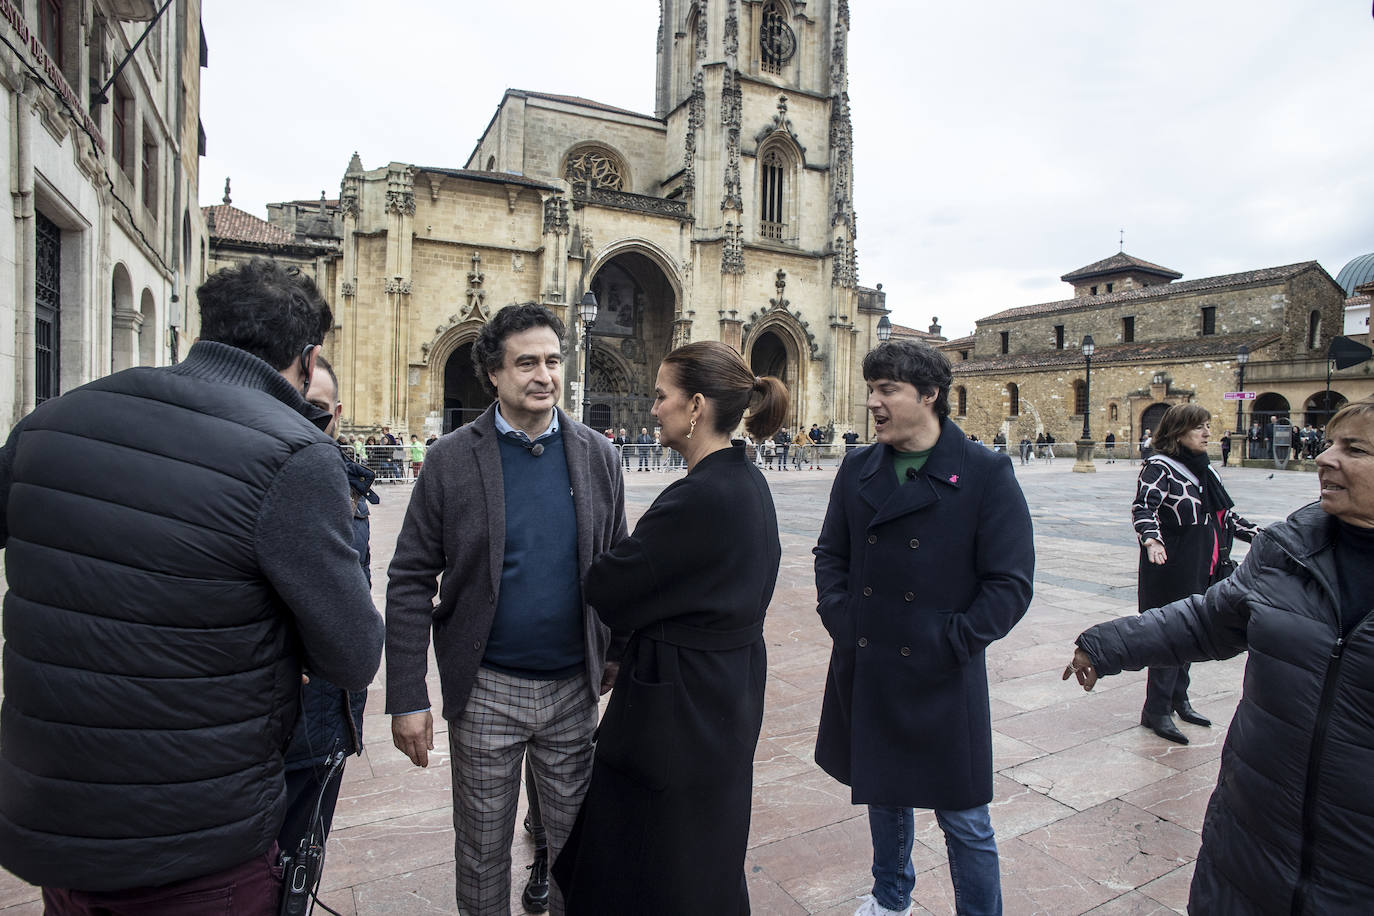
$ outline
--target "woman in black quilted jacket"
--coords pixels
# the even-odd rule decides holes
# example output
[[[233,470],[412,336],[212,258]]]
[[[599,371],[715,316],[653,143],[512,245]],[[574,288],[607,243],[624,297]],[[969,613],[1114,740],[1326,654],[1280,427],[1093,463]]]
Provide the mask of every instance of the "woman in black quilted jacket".
[[[1368,915],[1374,896],[1374,779],[1374,549],[1374,398],[1341,409],[1327,428],[1330,445],[1317,459],[1320,500],[1261,532],[1237,573],[1206,591],[1137,617],[1108,622],[1084,631],[1065,674],[1091,690],[1098,677],[1155,665],[1227,658],[1248,650],[1243,691],[1225,740],[1216,789],[1209,802],[1188,907],[1193,914],[1300,914],[1327,916]]]

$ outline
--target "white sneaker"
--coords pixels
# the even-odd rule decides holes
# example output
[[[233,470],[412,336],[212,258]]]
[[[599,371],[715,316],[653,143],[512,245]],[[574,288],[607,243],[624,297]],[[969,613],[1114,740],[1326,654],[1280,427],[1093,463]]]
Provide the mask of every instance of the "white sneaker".
[[[872,895],[863,897],[863,903],[855,913],[855,916],[910,916],[913,908],[908,904],[904,909],[898,910],[889,909],[880,905]]]

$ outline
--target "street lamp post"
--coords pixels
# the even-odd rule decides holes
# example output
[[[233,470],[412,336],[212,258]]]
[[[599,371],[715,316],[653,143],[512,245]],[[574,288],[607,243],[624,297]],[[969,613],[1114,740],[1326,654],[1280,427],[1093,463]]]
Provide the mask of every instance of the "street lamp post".
[[[584,362],[581,384],[583,397],[582,410],[582,422],[590,426],[590,360],[592,344],[591,332],[597,316],[598,304],[593,292],[588,290],[579,302],[578,313],[583,330]]]
[[[1244,378],[1245,374],[1245,367],[1249,359],[1250,353],[1248,345],[1240,345],[1236,357],[1236,361],[1238,369],[1238,392],[1243,396],[1237,400],[1236,433],[1240,440],[1241,447],[1240,452],[1242,463],[1248,456],[1248,431],[1244,428],[1243,411],[1245,402],[1243,395],[1245,388]]]
[[[1081,347],[1085,360],[1085,376],[1082,435],[1077,445],[1077,457],[1073,471],[1083,473],[1091,473],[1096,471],[1093,455],[1094,447],[1090,429],[1091,379],[1091,361],[1095,348],[1092,335],[1086,335],[1082,341]]]

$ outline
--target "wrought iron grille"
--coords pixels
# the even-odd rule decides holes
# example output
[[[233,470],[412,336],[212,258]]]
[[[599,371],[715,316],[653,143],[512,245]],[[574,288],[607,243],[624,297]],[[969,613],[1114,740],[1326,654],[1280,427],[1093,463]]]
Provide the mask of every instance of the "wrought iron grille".
[[[36,259],[35,301],[36,309],[35,348],[35,402],[40,403],[59,394],[60,352],[60,319],[61,231],[58,226],[40,213],[35,213]]]

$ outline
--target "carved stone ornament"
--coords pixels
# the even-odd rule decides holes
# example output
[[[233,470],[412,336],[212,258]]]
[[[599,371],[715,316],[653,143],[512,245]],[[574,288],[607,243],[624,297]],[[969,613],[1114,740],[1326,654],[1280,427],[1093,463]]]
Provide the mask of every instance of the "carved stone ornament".
[[[734,57],[738,54],[739,38],[738,0],[728,0],[727,15],[724,28],[724,49],[726,57]]]
[[[358,194],[357,180],[352,178],[346,178],[341,182],[340,201],[340,211],[343,218],[356,220],[360,213]]]
[[[576,187],[624,190],[624,185],[621,167],[614,157],[606,151],[595,148],[585,148],[569,156],[565,170],[564,177]]]
[[[755,144],[762,144],[766,139],[775,134],[780,133],[786,134],[804,158],[806,148],[800,141],[791,121],[787,116],[788,106],[788,98],[784,95],[779,95],[777,105],[777,111],[772,121],[755,134]]]
[[[412,287],[410,281],[397,278],[395,279],[386,279],[384,289],[387,294],[391,294],[410,295]]]
[[[724,176],[724,192],[721,205],[722,210],[742,210],[742,197],[740,167],[740,123],[742,115],[742,95],[737,72],[730,68],[725,69],[722,86],[722,124],[726,126],[727,140],[727,158]]]
[[[693,76],[692,85],[693,87],[689,102],[688,113],[688,125],[685,140],[683,189],[685,195],[692,195],[695,189],[695,158],[698,133],[704,125],[705,116],[704,75],[699,69]]]
[[[776,273],[775,286],[777,293],[777,297],[769,300],[771,309],[779,309],[786,310],[790,304],[789,300],[785,298],[786,278],[786,273],[783,269],[779,269]]]
[[[385,208],[386,212],[407,215],[414,215],[416,211],[416,205],[413,190],[387,190],[386,195],[386,201]]]
[[[743,250],[743,226],[737,226],[731,221],[727,221],[725,225],[722,252],[722,263],[721,270],[723,274],[732,275],[739,275],[744,273],[745,269]]]
[[[352,297],[356,295],[356,283],[348,281],[343,281],[341,284],[341,294],[346,297]]]
[[[544,202],[544,232],[562,235],[569,233],[568,202],[563,196],[551,197]]]
[[[481,269],[481,257],[480,252],[474,252],[471,259],[473,267],[467,274],[469,287],[466,293],[467,304],[460,316],[463,320],[475,319],[484,321],[490,318],[485,302],[485,291],[481,288],[484,282],[484,273]]]
[[[697,61],[705,61],[707,56],[707,43],[708,39],[707,26],[708,14],[707,10],[708,0],[700,0],[697,7],[697,17],[695,25],[695,44]]]

